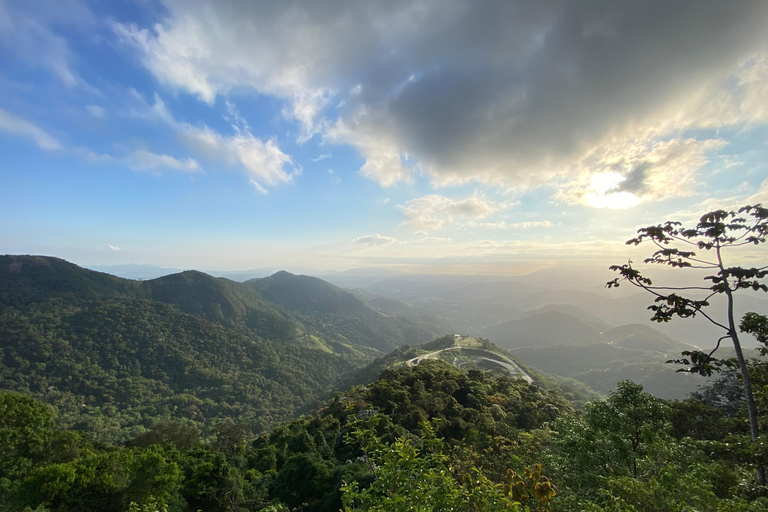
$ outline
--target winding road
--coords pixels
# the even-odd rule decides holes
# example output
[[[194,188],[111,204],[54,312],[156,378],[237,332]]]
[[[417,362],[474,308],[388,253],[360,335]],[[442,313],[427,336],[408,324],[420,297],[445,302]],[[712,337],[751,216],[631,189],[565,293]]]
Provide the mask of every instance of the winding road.
[[[422,361],[426,359],[436,359],[440,353],[451,351],[465,351],[466,355],[476,362],[484,360],[498,365],[504,368],[513,375],[519,376],[531,385],[535,381],[520,367],[518,363],[503,355],[477,348],[472,348],[458,347],[454,346],[436,351],[416,357],[406,361],[407,366],[417,365]],[[469,352],[481,352],[487,355],[473,355]],[[460,367],[462,363],[458,363],[454,359],[454,366]]]

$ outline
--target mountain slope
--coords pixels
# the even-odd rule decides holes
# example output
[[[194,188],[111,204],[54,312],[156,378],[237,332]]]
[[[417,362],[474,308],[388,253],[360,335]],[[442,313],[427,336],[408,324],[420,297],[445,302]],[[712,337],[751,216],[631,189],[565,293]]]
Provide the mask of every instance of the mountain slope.
[[[353,346],[371,348],[384,354],[404,344],[418,345],[441,334],[441,328],[416,318],[393,314],[387,314],[374,310],[353,294],[320,279],[308,276],[299,276],[283,271],[267,278],[251,280],[243,284],[272,302],[286,309],[305,324],[330,336],[336,336]]]
[[[503,348],[509,348],[527,346],[540,346],[567,343],[584,343],[598,338],[601,332],[588,323],[572,315],[558,311],[548,311],[517,320],[513,320],[488,329],[485,333],[486,337]]]
[[[181,311],[234,328],[247,327],[260,336],[272,339],[287,339],[296,337],[298,326],[296,321],[270,303],[253,290],[239,283],[223,278],[216,278],[198,271],[186,271],[141,283],[150,299],[174,305]]]
[[[125,280],[108,274],[85,269],[59,258],[22,255],[0,255],[0,308],[11,306],[17,308],[36,302],[52,298],[63,299],[95,299],[111,297],[134,297],[142,295],[141,282]]]
[[[220,417],[237,416],[253,431],[260,431],[290,417],[334,388],[343,375],[367,363],[382,349],[429,340],[435,335],[425,324],[377,313],[349,293],[316,279],[277,273],[262,290],[280,302],[271,302],[254,287],[190,270],[148,281],[132,281],[85,269],[60,259],[31,256],[0,256],[0,388],[27,392],[56,406],[69,427],[105,431],[104,437],[117,441],[165,417],[192,422],[207,432]],[[304,311],[290,311],[285,306],[302,307]]]
[[[8,308],[0,314],[0,337],[3,341],[0,357],[0,387],[29,393],[57,407],[68,426],[88,430],[102,430],[106,439],[121,440],[140,427],[168,418],[190,421],[208,432],[219,418],[235,416],[256,432],[288,418],[332,387],[339,375],[351,370],[354,366],[338,355],[288,346],[253,336],[246,336],[212,322],[179,311],[173,306],[153,301],[117,298],[96,301],[72,300],[64,307],[55,300],[30,305],[22,310]]]
[[[287,309],[304,313],[337,314],[375,316],[375,312],[369,308],[359,299],[350,293],[318,278],[301,275],[295,275],[285,271],[280,271],[269,277],[249,280],[242,284],[247,287],[257,292],[268,300]]]

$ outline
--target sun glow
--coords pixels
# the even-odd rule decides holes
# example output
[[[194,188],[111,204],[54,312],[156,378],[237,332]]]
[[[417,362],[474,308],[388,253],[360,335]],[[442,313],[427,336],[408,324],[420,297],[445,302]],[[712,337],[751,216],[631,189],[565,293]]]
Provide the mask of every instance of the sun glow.
[[[621,174],[614,172],[595,174],[591,179],[589,190],[585,196],[588,204],[591,206],[599,208],[620,209],[633,207],[640,203],[641,199],[633,193],[619,190],[618,188],[625,179]]]

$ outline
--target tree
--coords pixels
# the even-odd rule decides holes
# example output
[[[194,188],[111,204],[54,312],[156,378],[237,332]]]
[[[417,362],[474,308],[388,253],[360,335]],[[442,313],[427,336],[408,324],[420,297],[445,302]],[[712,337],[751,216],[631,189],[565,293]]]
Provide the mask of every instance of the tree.
[[[618,287],[621,282],[627,282],[656,296],[655,303],[647,308],[653,312],[652,321],[666,322],[675,317],[689,318],[701,315],[724,332],[711,352],[685,351],[682,359],[673,360],[689,367],[682,370],[709,376],[724,363],[712,357],[723,340],[730,339],[735,349],[747,403],[752,438],[755,443],[759,436],[757,411],[749,377],[748,368],[739,339],[734,316],[734,293],[749,289],[768,293],[768,286],[764,282],[768,272],[768,266],[758,267],[726,266],[726,253],[740,247],[764,244],[768,235],[768,210],[759,205],[746,205],[737,211],[716,210],[703,215],[695,227],[687,228],[675,220],[639,229],[637,237],[627,241],[627,245],[639,245],[650,241],[657,249],[644,263],[666,266],[676,269],[703,269],[712,273],[702,278],[712,284],[678,287],[654,285],[651,279],[632,266],[631,259],[627,264],[610,266],[611,271],[619,272],[620,276],[607,283],[607,288]],[[718,295],[725,295],[727,302],[725,323],[718,323],[706,309],[711,298]],[[761,461],[757,460],[758,480],[765,485],[765,475]],[[706,294],[701,298],[689,294]],[[696,250],[705,254],[699,255]]]
[[[629,381],[618,382],[616,391],[611,392],[607,400],[596,400],[588,403],[580,416],[568,416],[560,419],[555,429],[560,433],[553,445],[556,463],[561,469],[562,476],[573,487],[599,487],[600,477],[616,476],[640,478],[639,461],[646,458],[657,439],[665,430],[666,408],[663,401],[644,391],[642,386]]]
[[[525,468],[522,475],[508,469],[502,483],[496,483],[486,477],[480,469],[474,467],[469,473],[457,474],[457,469],[451,465],[450,457],[443,453],[444,441],[436,436],[434,427],[428,423],[423,423],[421,436],[402,437],[388,445],[375,435],[375,427],[382,418],[378,415],[372,417],[362,429],[358,423],[349,436],[360,444],[366,460],[374,474],[374,482],[367,488],[362,490],[356,481],[342,485],[343,512],[351,512],[357,510],[369,512],[423,512],[435,510],[497,511],[514,512],[524,510],[547,512],[549,503],[556,494],[554,487],[547,477],[543,475],[540,464]]]

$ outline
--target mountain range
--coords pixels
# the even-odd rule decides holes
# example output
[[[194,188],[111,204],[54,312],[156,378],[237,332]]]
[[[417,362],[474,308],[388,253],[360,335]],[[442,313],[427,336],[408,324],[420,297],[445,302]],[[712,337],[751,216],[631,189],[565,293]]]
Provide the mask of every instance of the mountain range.
[[[108,433],[114,441],[127,438],[136,427],[166,418],[182,418],[196,422],[205,431],[221,417],[238,416],[254,431],[261,431],[294,415],[332,390],[341,376],[398,346],[431,340],[441,332],[425,322],[377,312],[351,294],[319,279],[281,272],[266,278],[241,283],[195,271],[186,271],[146,281],[129,280],[86,269],[57,258],[34,256],[0,256],[0,333],[2,357],[0,388],[28,392],[58,407],[64,425]]]
[[[0,256],[0,388],[28,393],[58,408],[62,426],[102,432],[106,439],[119,441],[162,419],[184,419],[207,433],[220,418],[237,416],[255,433],[296,415],[363,373],[370,378],[401,357],[439,336],[452,332],[487,338],[530,369],[544,372],[589,396],[610,391],[620,381],[631,378],[662,398],[683,398],[706,381],[677,373],[665,361],[692,347],[642,322],[625,322],[648,314],[641,305],[648,297],[625,295],[612,299],[597,291],[541,288],[542,276],[518,282],[473,276],[410,276],[374,271],[336,274],[341,281],[359,285],[346,290],[320,278],[281,271],[241,282],[190,270],[146,280],[131,280],[83,268],[57,258],[38,256]],[[378,365],[362,368],[378,357]],[[397,349],[397,356],[383,357]]]

